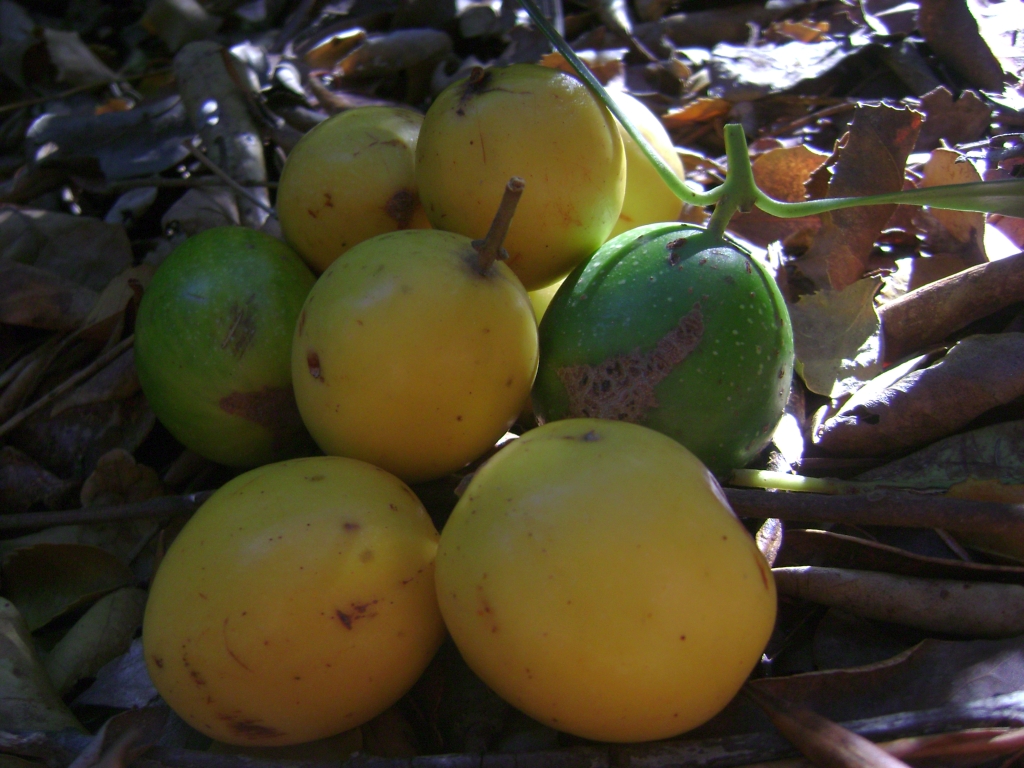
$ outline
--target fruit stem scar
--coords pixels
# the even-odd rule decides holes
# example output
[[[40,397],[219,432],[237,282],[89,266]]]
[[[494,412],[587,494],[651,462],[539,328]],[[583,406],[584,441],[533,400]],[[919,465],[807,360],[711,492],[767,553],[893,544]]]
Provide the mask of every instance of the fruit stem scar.
[[[505,260],[509,256],[502,246],[525,186],[525,181],[519,177],[512,177],[506,185],[501,202],[486,237],[482,240],[476,240],[471,243],[478,254],[477,271],[482,275],[486,275],[496,260]]]

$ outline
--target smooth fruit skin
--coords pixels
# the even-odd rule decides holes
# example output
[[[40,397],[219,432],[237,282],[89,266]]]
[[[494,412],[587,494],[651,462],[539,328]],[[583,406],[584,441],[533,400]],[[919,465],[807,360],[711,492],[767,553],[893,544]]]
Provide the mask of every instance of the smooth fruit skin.
[[[364,242],[333,264],[317,282],[300,313],[292,347],[292,368],[299,411],[311,434],[325,453],[359,458],[382,467],[411,483],[441,477],[468,463],[489,449],[514,421],[529,396],[538,361],[536,323],[526,290],[505,265],[497,262],[485,277],[473,269],[477,257],[468,238],[435,229],[389,233]]]
[[[727,704],[751,672],[771,634],[776,613],[776,593],[770,569],[751,538],[730,509],[714,479],[691,453],[660,433],[628,423],[574,418],[536,428],[503,448],[475,474],[442,531],[435,576],[440,607],[450,633],[469,666],[502,697],[527,714],[559,730],[602,741],[632,742],[670,737],[704,723]]]
[[[677,220],[683,207],[681,201],[662,179],[632,138],[618,125],[624,145],[627,169],[626,184],[623,204],[617,221],[608,238],[610,238],[641,225]],[[684,168],[671,138],[658,117],[641,102],[628,94],[620,91],[610,91],[611,96],[627,114],[654,149],[682,180],[684,176]]]
[[[625,155],[614,119],[577,78],[539,65],[518,64],[485,71],[477,77],[452,84],[437,97],[425,116],[417,147],[416,174],[426,215],[434,227],[481,239],[487,232],[507,180],[514,175],[524,179],[527,185],[504,245],[509,254],[508,265],[528,290],[538,289],[562,277],[604,242],[619,216],[625,187]]]
[[[237,477],[215,493],[191,519],[168,550],[151,587],[143,624],[143,645],[148,672],[161,696],[188,724],[219,741],[254,746],[286,745],[321,738],[358,726],[390,706],[412,686],[440,644],[444,630],[434,594],[433,575],[437,533],[419,500],[403,482],[370,464],[336,457],[316,457],[269,465]]]
[[[358,243],[375,235],[400,229],[429,227],[418,197],[414,165],[417,139],[423,117],[411,109],[384,107],[364,107],[346,111],[331,117],[307,133],[288,155],[278,187],[276,206],[285,239],[317,273],[323,272],[334,260]]]
[[[153,411],[176,439],[200,455],[224,465],[247,467],[315,451],[298,414],[291,387],[290,351],[291,333],[303,301],[316,279],[291,248],[266,234],[240,227],[224,227],[207,230],[182,243],[159,267],[140,304],[135,331],[135,362],[142,388]]]
[[[541,361],[533,396],[533,407],[543,422],[572,417],[613,418],[643,424],[678,440],[719,475],[744,466],[766,446],[783,413],[791,385],[794,359],[792,328],[782,295],[763,267],[729,240],[714,239],[693,225],[666,223],[640,227],[611,240],[565,280],[546,312],[540,326]]]

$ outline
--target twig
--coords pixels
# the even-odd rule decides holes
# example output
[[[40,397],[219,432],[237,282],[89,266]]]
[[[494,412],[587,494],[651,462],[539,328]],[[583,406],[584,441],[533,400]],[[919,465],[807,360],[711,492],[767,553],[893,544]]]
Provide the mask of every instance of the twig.
[[[30,107],[53,100],[59,100],[86,91],[103,86],[105,87],[120,82],[130,82],[151,76],[169,73],[172,68],[166,67],[127,77],[119,77],[115,80],[102,80],[73,87],[56,94],[36,97],[0,106],[0,114],[26,107]]]
[[[79,509],[49,512],[33,512],[19,513],[0,516],[0,530],[13,530],[49,527],[54,526],[83,524],[140,519],[165,518],[179,514],[193,512],[207,500],[214,492],[210,490],[191,494],[176,496],[163,496],[140,502],[119,505],[88,507]]]
[[[4,436],[13,430],[29,417],[73,388],[79,383],[91,377],[133,345],[134,339],[134,333],[95,359],[92,363],[70,377],[33,403],[20,411],[0,426],[0,437]]]
[[[1013,303],[1024,301],[1024,252],[1004,259],[975,266],[912,291],[880,307],[878,313],[881,322],[884,355],[887,361],[897,361],[916,351],[921,350],[944,339],[952,333]]]
[[[194,158],[236,192],[244,197],[250,202],[268,213],[272,217],[277,218],[275,210],[255,196],[244,187],[215,164],[195,145],[194,140],[183,141],[183,145]],[[257,186],[264,186],[263,182]]]
[[[791,521],[804,521],[923,528],[936,528],[963,533],[988,533],[1017,541],[1024,537],[1024,504],[985,502],[885,489],[877,489],[862,493],[839,496],[804,493],[770,492],[730,488],[724,490],[732,507],[740,517],[773,518]]]

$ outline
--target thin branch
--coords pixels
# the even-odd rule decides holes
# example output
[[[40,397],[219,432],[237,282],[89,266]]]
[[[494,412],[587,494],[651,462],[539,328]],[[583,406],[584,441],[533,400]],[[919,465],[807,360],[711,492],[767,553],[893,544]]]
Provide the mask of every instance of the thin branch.
[[[176,496],[164,496],[129,504],[89,507],[79,509],[49,512],[31,512],[11,514],[0,516],[0,531],[41,528],[64,525],[86,524],[139,519],[168,518],[178,514],[195,512],[214,492],[210,490],[191,494]]]
[[[28,418],[73,388],[79,383],[91,377],[129,348],[134,343],[134,335],[127,338],[95,359],[92,363],[70,377],[33,403],[13,416],[0,427],[0,437],[5,436]]]
[[[263,210],[273,217],[277,217],[276,211],[250,192],[210,160],[195,144],[192,140],[187,140],[182,143],[194,158],[236,192],[250,202]]]

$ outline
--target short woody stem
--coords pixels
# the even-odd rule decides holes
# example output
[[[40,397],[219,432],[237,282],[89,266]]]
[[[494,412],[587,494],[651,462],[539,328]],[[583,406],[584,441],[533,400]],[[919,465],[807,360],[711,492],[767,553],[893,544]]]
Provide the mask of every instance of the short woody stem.
[[[519,177],[512,177],[507,184],[498,210],[484,239],[473,241],[473,246],[477,251],[479,258],[477,268],[481,274],[486,274],[496,260],[503,260],[508,257],[502,246],[520,198],[525,187],[525,181]]]

